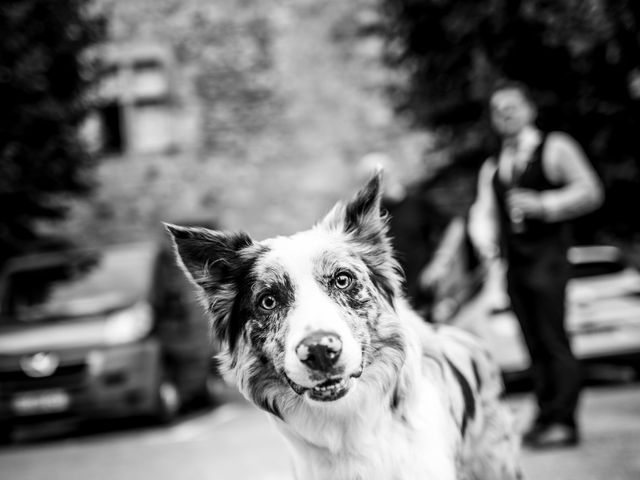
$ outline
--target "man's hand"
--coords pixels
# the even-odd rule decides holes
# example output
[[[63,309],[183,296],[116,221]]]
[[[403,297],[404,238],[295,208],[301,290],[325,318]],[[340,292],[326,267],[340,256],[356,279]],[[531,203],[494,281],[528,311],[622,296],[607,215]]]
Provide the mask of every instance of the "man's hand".
[[[506,200],[507,210],[511,212],[517,211],[526,218],[540,219],[544,217],[544,207],[540,193],[534,190],[515,188],[508,191]]]

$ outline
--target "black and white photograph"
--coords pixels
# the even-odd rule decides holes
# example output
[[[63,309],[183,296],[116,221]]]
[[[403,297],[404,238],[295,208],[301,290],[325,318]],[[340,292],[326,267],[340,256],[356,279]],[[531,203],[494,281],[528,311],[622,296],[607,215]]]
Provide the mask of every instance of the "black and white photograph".
[[[0,480],[638,480],[640,469],[640,4],[631,0],[1,0],[0,5]]]

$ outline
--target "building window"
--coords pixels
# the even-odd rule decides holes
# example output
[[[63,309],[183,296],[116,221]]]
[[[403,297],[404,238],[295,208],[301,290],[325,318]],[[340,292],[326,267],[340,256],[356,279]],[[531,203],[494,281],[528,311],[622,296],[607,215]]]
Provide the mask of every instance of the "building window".
[[[156,44],[114,44],[103,45],[100,54],[103,67],[98,95],[98,108],[90,120],[96,125],[91,126],[92,132],[90,141],[94,149],[106,154],[143,154],[167,151],[174,148],[174,137],[171,123],[172,115],[172,87],[171,76],[172,64],[168,49]]]

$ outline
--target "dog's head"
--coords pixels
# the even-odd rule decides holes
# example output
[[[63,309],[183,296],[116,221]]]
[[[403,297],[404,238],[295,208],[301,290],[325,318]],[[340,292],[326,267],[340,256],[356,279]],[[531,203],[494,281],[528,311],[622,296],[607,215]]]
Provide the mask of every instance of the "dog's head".
[[[390,342],[399,342],[399,334],[379,320],[391,312],[401,287],[401,272],[393,257],[384,214],[381,210],[381,173],[377,173],[347,204],[338,203],[326,217],[311,229],[288,237],[278,237],[255,243],[248,235],[166,225],[173,237],[179,259],[186,273],[199,288],[202,300],[211,318],[214,334],[222,343],[221,365],[235,380],[243,393],[263,408],[277,415],[295,402],[332,402],[346,396],[366,377],[367,369]]]

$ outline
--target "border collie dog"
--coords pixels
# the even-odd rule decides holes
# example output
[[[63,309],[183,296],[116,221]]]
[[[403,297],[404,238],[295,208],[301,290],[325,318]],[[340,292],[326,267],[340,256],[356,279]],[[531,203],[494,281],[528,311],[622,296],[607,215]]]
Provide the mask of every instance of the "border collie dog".
[[[402,293],[402,273],[394,258],[387,232],[386,217],[380,206],[380,171],[349,202],[337,204],[327,216],[307,232],[255,242],[247,234],[165,225],[173,238],[180,264],[198,289],[216,337],[222,342],[221,363],[227,378],[231,378],[250,401],[271,415],[290,447],[297,480],[512,480],[521,478],[518,460],[519,441],[507,408],[500,403],[501,377],[488,352],[469,334],[450,326],[433,327],[422,320],[409,306]]]

